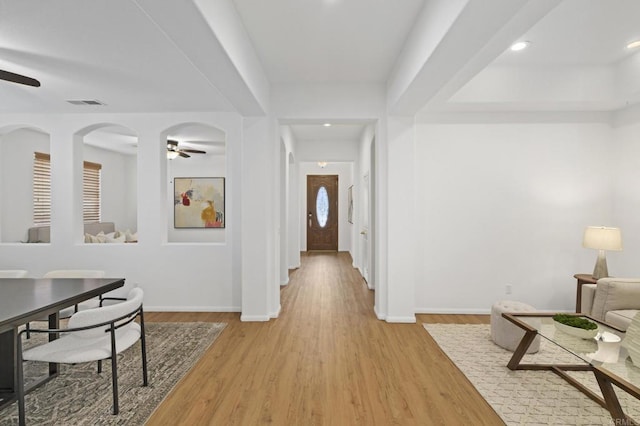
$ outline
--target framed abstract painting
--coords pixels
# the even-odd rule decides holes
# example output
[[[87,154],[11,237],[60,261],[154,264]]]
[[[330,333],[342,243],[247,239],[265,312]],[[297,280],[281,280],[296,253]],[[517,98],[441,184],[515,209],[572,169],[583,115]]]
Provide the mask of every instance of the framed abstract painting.
[[[225,228],[225,177],[176,177],[174,180],[174,228]]]

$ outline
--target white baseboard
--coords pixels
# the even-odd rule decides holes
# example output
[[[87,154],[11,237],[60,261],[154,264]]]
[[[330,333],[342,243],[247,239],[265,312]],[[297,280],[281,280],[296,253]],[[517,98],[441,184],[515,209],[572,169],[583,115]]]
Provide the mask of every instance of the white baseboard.
[[[379,320],[385,320],[386,318],[387,317],[383,314],[379,313],[376,306],[374,306],[374,312]]]
[[[241,312],[241,307],[227,307],[205,306],[150,306],[144,305],[144,311],[149,312]]]
[[[386,318],[386,322],[391,323],[416,323],[416,319],[415,316],[387,316]]]
[[[277,312],[273,313],[271,313],[270,317],[273,319],[278,318],[281,311],[281,305],[279,305],[278,308]]]
[[[243,322],[266,322],[270,321],[271,318],[268,316],[259,315],[253,316],[245,315],[241,315],[240,320]]]
[[[286,286],[288,285],[290,281],[288,276],[287,276],[285,281],[280,284],[280,286]]]

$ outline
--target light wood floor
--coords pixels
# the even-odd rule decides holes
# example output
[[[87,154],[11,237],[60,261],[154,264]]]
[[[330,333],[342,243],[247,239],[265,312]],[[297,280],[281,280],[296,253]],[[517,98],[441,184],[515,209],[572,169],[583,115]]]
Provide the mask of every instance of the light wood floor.
[[[368,289],[346,253],[313,253],[303,256],[301,268],[292,272],[289,285],[281,289],[282,311],[278,319],[265,323],[242,323],[238,314],[210,313],[146,313],[147,321],[206,321],[227,322],[228,326],[199,362],[159,407],[149,421],[149,425],[498,425],[504,424],[487,403],[441,351],[422,326],[422,322],[488,322],[488,316],[419,315],[417,324],[389,324],[376,318],[373,312],[373,292]]]

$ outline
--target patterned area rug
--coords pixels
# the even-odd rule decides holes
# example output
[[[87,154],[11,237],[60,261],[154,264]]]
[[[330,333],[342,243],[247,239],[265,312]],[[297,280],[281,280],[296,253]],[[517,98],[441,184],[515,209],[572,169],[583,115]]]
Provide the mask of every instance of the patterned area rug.
[[[221,333],[226,324],[222,323],[147,323],[146,328],[149,387],[142,387],[142,375],[140,342],[118,356],[118,378],[120,414],[111,415],[112,403],[111,376],[110,360],[103,362],[103,371],[98,376],[95,363],[71,365],[61,365],[59,376],[27,395],[26,400],[27,425],[142,425],[176,384],[191,368]],[[17,425],[17,402],[0,411],[0,426]],[[26,362],[25,376],[37,376],[47,368],[46,364]],[[30,345],[34,344],[35,336],[28,341]]]
[[[453,324],[422,324],[445,353],[465,375],[507,425],[614,425],[613,421],[607,410],[603,408],[551,371],[512,371],[505,367],[513,354],[491,342],[489,325]],[[527,363],[580,363],[579,359],[542,338],[540,350],[537,354],[526,355],[522,362]],[[626,413],[636,420],[640,420],[640,403],[620,390],[615,390]],[[597,393],[601,394],[592,372],[570,372],[571,376],[575,378]]]

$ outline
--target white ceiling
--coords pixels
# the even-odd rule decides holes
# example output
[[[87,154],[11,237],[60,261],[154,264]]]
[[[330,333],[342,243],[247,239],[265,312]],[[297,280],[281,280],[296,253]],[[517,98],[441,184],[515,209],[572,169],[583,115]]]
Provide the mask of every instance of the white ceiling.
[[[634,0],[564,0],[537,24],[517,39],[532,41],[530,48],[520,52],[507,51],[494,61],[494,65],[511,65],[520,66],[524,65],[547,66],[574,65],[610,65],[635,53],[626,49],[626,45],[633,40],[640,40],[640,1]]]
[[[424,4],[425,0],[318,0],[312,1],[290,0],[233,0],[264,67],[270,81],[280,83],[322,82],[341,83],[385,83],[418,13]]]
[[[43,87],[35,88],[0,81],[0,113],[234,111],[255,110],[249,87],[235,52],[240,44],[227,35],[244,32],[270,83],[295,83],[388,84],[412,35],[423,34],[415,27],[423,22],[440,23],[437,17],[430,21],[419,18],[443,5],[475,6],[475,15],[457,17],[448,32],[436,47],[428,65],[417,70],[424,81],[440,81],[429,74],[444,70],[442,65],[464,63],[450,85],[433,99],[423,99],[430,111],[462,110],[469,111],[552,110],[612,110],[640,101],[639,54],[625,50],[624,44],[640,37],[640,0],[329,0],[239,0],[162,2],[155,0],[0,0],[0,69],[23,74],[39,79]],[[294,123],[293,133],[306,140],[359,137],[364,123],[346,122],[329,130],[317,125],[325,117],[317,117],[315,123]],[[487,36],[482,45],[472,47],[463,61],[459,57],[463,40],[456,40],[457,34],[480,34],[487,25],[487,17],[508,5],[520,13]],[[234,12],[223,23],[233,27],[234,32],[216,25],[205,6],[224,7]],[[505,49],[515,39],[531,40],[531,48],[516,54]],[[107,106],[74,106],[65,101],[78,99],[99,100]],[[533,10],[544,2],[550,10],[539,21]],[[528,14],[533,25],[524,25]]]

